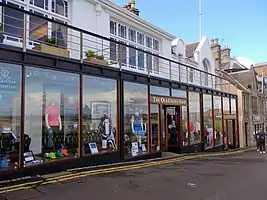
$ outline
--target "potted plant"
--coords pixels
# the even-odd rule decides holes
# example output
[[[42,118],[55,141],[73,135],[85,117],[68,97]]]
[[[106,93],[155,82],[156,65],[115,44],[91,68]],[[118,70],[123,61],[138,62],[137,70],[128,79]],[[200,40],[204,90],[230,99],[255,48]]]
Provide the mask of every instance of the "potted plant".
[[[0,43],[3,43],[4,39],[5,38],[3,34],[2,25],[0,25]]]
[[[33,46],[33,50],[37,50],[41,52],[56,55],[58,56],[69,57],[69,51],[66,49],[59,46],[59,39],[56,37],[50,37],[46,36],[45,41],[44,43],[39,44],[34,47]]]
[[[107,65],[107,61],[105,59],[104,61],[104,56],[101,55],[97,55],[94,51],[90,50],[87,50],[85,53],[86,59],[84,59],[84,61],[96,64],[103,65]]]

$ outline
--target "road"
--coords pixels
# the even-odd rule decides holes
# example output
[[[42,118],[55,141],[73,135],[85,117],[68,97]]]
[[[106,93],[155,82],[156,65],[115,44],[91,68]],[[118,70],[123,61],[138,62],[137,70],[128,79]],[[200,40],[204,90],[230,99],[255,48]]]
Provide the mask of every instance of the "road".
[[[229,200],[249,200],[253,199],[262,200],[266,200],[267,196],[266,181],[267,183],[267,154],[260,154],[253,151],[238,154],[225,156],[208,157],[192,160],[179,161],[170,164],[151,167],[91,176],[81,178],[57,183],[40,186],[26,190],[0,194],[0,200],[69,200],[116,200],[120,199],[135,200],[151,199],[156,200]]]

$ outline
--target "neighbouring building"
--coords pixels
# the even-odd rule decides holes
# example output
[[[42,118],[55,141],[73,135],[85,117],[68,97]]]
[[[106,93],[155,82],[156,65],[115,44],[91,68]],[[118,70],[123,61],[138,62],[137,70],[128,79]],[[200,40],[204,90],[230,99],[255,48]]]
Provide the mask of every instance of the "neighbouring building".
[[[139,15],[142,11],[138,10],[133,0],[123,8],[107,0],[13,0],[1,2],[0,63],[0,178],[14,177],[53,172],[75,167],[82,167],[160,157],[163,152],[185,153],[209,151],[221,151],[226,149],[239,147],[237,93],[231,91],[231,85],[227,80],[216,74],[216,63],[213,59],[213,54],[208,38],[204,37],[199,41],[188,43],[145,21]]]
[[[266,106],[266,94],[265,90],[266,86],[262,74],[264,74],[264,65],[252,66],[250,70],[240,63],[235,57],[231,57],[231,50],[227,45],[222,49],[219,43],[217,38],[211,41],[211,47],[215,61],[216,65],[216,69],[217,73],[224,77],[228,81],[231,83],[224,87],[226,90],[237,95],[238,97],[239,134],[239,138],[241,147],[255,145],[255,139],[254,134],[259,130],[266,127],[266,114],[265,110]]]

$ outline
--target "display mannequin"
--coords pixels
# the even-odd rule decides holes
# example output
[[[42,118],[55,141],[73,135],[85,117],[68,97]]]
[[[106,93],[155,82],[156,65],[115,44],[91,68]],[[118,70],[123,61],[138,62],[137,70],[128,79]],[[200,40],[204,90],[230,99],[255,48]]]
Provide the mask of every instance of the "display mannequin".
[[[132,132],[137,135],[139,146],[140,148],[141,146],[141,138],[145,136],[145,131],[146,127],[144,123],[143,124],[143,120],[138,111],[137,110],[133,116],[132,116],[131,120],[131,124]]]
[[[47,136],[46,146],[49,148],[50,148],[54,147],[53,136],[61,131],[62,127],[61,119],[60,116],[60,112],[58,108],[57,107],[54,102],[52,102],[46,107],[45,112],[45,124],[48,131]],[[65,142],[65,137],[64,140]]]
[[[112,128],[112,121],[111,117],[105,114],[104,113],[101,119],[102,125],[103,127],[102,140],[105,140],[107,142],[107,146],[109,146],[113,149],[116,149],[116,145],[115,138]]]

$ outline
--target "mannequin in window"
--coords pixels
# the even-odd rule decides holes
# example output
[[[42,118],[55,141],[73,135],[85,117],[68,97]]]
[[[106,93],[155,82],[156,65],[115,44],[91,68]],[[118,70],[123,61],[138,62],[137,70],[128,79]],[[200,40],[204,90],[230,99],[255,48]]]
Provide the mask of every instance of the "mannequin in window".
[[[49,148],[53,148],[54,146],[53,136],[56,134],[58,134],[62,129],[62,125],[60,116],[60,112],[59,110],[53,101],[45,108],[45,124],[48,131],[46,145]]]
[[[146,126],[143,122],[143,118],[140,115],[139,111],[137,110],[133,116],[131,118],[131,124],[132,132],[137,135],[139,145],[141,148],[141,141],[142,137],[146,136],[145,135],[145,132]]]
[[[105,142],[106,140],[106,146],[112,149],[116,150],[116,145],[114,133],[112,129],[112,121],[111,116],[108,116],[108,115],[104,113],[102,117],[101,116],[102,133],[102,144],[104,140]]]

